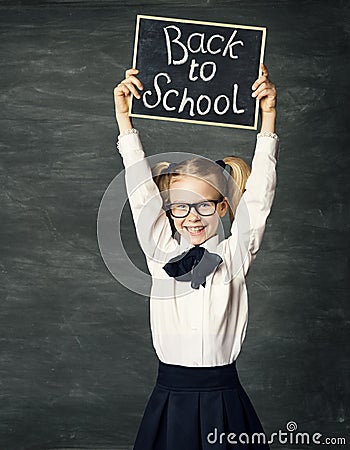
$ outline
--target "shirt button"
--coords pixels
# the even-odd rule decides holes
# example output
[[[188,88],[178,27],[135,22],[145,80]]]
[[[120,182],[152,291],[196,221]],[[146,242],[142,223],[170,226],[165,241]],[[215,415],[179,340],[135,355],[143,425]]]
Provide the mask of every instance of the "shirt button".
[[[197,327],[193,326],[191,327],[192,331],[196,331],[197,329]]]

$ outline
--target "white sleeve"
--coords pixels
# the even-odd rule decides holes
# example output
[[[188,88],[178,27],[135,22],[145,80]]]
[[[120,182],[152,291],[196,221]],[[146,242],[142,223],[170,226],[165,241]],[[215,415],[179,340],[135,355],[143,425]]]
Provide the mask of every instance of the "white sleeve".
[[[118,146],[119,152],[122,157],[125,170],[125,176],[126,188],[138,240],[148,262],[150,261],[165,262],[168,258],[170,253],[175,250],[177,246],[177,242],[172,236],[172,230],[167,216],[163,208],[163,201],[158,188],[152,177],[152,172],[142,146],[138,133],[131,133],[123,136],[119,136]]]
[[[237,207],[234,221],[231,226],[231,234],[228,239],[228,243],[233,260],[243,266],[244,274],[246,275],[260,248],[264,233],[267,219],[271,210],[274,198],[277,178],[276,173],[276,168],[279,151],[279,141],[274,138],[266,136],[257,137],[255,152],[252,161],[251,173],[246,183],[246,187]]]

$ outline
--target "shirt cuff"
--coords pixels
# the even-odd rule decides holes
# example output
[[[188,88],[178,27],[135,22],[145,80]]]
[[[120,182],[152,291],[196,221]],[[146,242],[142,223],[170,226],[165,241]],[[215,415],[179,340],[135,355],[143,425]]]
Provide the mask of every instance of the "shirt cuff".
[[[280,141],[275,138],[268,136],[259,136],[258,134],[257,138],[257,142],[255,152],[258,153],[264,153],[270,155],[272,155],[277,161],[279,158],[279,142]]]
[[[128,167],[141,160],[145,157],[145,153],[144,153],[142,144],[140,140],[139,133],[128,133],[130,134],[119,135],[118,138],[117,147],[120,154],[123,159],[124,166]]]

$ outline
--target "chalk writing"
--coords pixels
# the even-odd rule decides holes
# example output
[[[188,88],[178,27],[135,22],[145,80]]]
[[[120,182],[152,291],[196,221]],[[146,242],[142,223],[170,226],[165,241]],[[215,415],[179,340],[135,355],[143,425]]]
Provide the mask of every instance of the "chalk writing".
[[[145,106],[151,109],[157,107],[162,102],[163,108],[167,111],[172,111],[176,110],[180,113],[184,111],[186,105],[189,104],[189,114],[192,118],[197,114],[203,116],[209,113],[213,107],[214,114],[221,115],[226,114],[232,104],[232,112],[235,114],[240,114],[244,113],[244,109],[238,109],[237,102],[239,88],[237,83],[233,84],[232,99],[223,94],[219,95],[213,100],[209,95],[201,94],[196,101],[188,95],[188,88],[185,87],[181,96],[179,91],[175,89],[170,89],[163,94],[158,81],[161,77],[165,77],[167,85],[171,83],[171,77],[166,73],[160,73],[155,76],[154,81],[154,88],[156,95],[156,100],[153,104],[148,101],[146,97],[154,95],[152,90],[146,90],[143,95],[142,99]],[[168,98],[170,94],[181,97],[181,101],[178,107],[168,105]],[[204,100],[207,105],[204,111],[201,106]],[[224,108],[220,107],[220,103],[225,105]]]
[[[186,45],[180,41],[180,37],[182,36],[180,28],[174,24],[163,28],[165,34],[167,53],[167,61],[168,65],[179,65],[187,62],[189,52],[194,53],[205,53],[216,54],[222,52],[222,56],[226,56],[229,51],[229,57],[233,59],[237,59],[238,55],[234,54],[234,46],[239,45],[244,46],[243,40],[233,41],[238,31],[234,30],[226,45],[223,50],[219,47],[214,51],[211,46],[214,39],[220,39],[223,43],[225,39],[223,36],[215,34],[206,39],[205,33],[199,33],[197,32],[193,33],[187,38]],[[174,60],[172,56],[172,45],[175,44],[181,48],[183,52],[183,57],[179,60]],[[176,31],[176,36],[171,39],[169,31],[172,29]],[[192,48],[192,40],[197,41],[197,48]]]

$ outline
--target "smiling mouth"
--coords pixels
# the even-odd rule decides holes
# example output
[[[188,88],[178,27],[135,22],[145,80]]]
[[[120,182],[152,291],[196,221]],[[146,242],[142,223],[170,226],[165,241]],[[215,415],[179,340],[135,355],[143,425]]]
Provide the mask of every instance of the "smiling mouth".
[[[206,227],[207,226],[197,226],[195,227],[183,227],[192,235],[199,235],[203,233]]]

